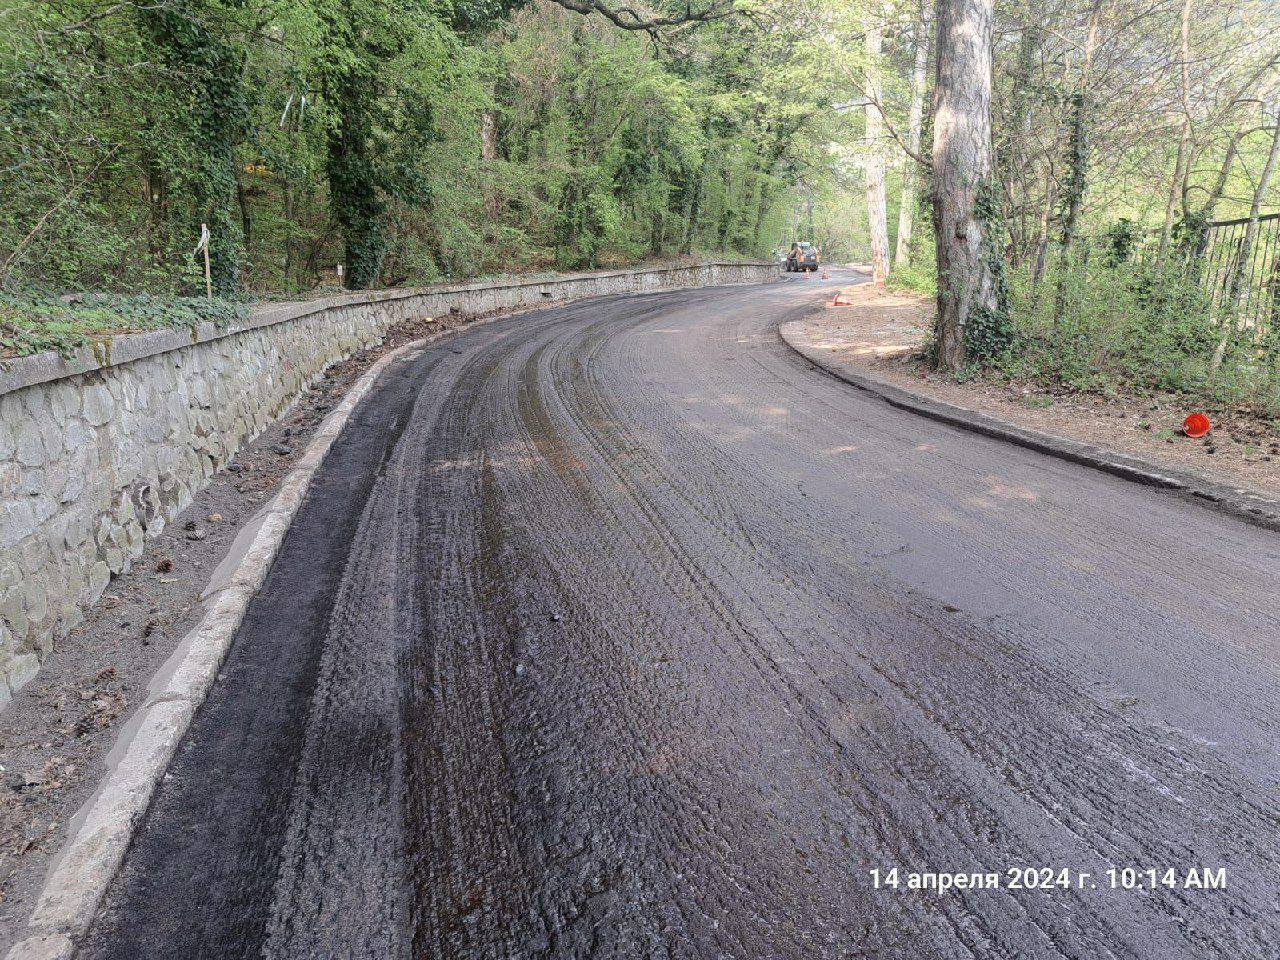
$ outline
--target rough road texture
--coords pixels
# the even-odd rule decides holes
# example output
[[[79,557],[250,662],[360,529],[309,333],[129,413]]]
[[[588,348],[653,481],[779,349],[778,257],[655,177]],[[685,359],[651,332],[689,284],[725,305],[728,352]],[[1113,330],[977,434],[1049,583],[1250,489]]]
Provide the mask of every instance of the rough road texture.
[[[1275,958],[1280,936],[1280,585],[1280,538],[1151,490],[898,412],[813,370],[777,341],[774,326],[830,291],[811,280],[772,286],[601,300],[461,333],[392,368],[334,447],[140,835],[83,954],[94,958],[1008,957]],[[1098,889],[924,892],[872,889],[868,869],[998,871],[1023,866],[1089,871]],[[1227,890],[1107,890],[1109,867],[1227,868]]]

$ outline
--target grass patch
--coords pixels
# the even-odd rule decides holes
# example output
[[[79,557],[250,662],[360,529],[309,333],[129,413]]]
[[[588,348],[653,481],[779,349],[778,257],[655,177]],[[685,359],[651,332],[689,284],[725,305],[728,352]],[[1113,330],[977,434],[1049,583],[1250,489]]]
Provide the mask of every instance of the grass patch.
[[[65,357],[81,346],[116,334],[164,329],[195,329],[204,322],[224,327],[246,318],[249,306],[243,302],[199,297],[162,297],[147,295],[86,294],[60,298],[33,291],[6,292],[0,292],[0,356],[13,357],[53,351]]]

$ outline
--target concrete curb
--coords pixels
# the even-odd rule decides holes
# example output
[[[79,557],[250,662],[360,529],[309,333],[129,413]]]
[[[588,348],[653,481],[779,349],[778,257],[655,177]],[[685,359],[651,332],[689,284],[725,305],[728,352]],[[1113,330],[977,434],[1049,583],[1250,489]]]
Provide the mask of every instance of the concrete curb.
[[[31,934],[10,949],[6,960],[64,960],[74,955],[76,938],[85,933],[122,860],[137,826],[180,741],[215,678],[251,600],[261,586],[319,466],[361,400],[389,364],[454,331],[445,331],[391,350],[366,371],[322,423],[302,457],[284,479],[276,496],[246,524],[231,549],[230,560],[242,548],[243,555],[228,574],[220,566],[201,599],[214,598],[201,621],[184,639],[150,685],[149,696],[124,729],[108,757],[109,770],[101,786],[72,820],[67,838],[46,877],[30,923]]]
[[[869,375],[851,371],[836,363],[826,351],[815,345],[803,327],[804,321],[791,321],[778,326],[780,338],[800,356],[825,372],[854,387],[877,395],[892,406],[965,430],[1008,442],[1128,480],[1172,492],[1259,527],[1280,532],[1280,502],[1253,490],[1223,484],[1191,472],[1171,469],[1108,449],[1017,426],[989,415],[952,404],[923,397]]]

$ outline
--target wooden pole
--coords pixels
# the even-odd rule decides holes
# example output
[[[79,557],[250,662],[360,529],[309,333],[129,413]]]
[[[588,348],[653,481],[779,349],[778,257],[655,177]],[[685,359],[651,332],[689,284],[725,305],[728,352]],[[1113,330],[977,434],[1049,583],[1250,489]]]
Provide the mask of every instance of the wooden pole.
[[[206,286],[206,295],[208,299],[212,299],[210,254],[209,249],[209,233],[207,224],[202,223],[202,234],[205,282]]]

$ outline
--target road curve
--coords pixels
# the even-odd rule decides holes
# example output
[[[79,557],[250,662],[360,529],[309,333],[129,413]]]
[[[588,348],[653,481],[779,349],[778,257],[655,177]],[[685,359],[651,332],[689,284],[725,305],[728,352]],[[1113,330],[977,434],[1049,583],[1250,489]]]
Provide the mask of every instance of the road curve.
[[[925,958],[1276,958],[1280,936],[1280,538],[1171,496],[900,412],[815,370],[780,343],[775,326],[831,291],[814,280],[599,300],[468,329],[390,367],[334,447],[140,831],[81,955],[94,958]],[[906,890],[910,872],[998,873],[999,889]],[[1108,867],[1175,871],[1176,887],[1109,889]],[[1009,868],[1068,869],[1070,889],[1012,889]],[[1227,889],[1186,889],[1188,871],[1225,869]],[[901,887],[875,889],[869,870],[895,867]]]

